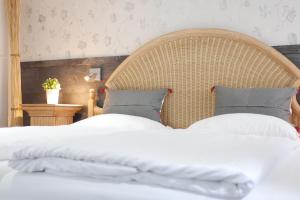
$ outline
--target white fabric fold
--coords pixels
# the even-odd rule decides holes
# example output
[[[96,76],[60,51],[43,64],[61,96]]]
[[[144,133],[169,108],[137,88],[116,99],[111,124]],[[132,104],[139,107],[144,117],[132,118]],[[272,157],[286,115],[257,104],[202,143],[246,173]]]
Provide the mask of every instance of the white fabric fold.
[[[88,118],[75,123],[70,125],[58,126],[34,126],[20,127],[0,128],[0,161],[7,161],[11,157],[13,152],[18,149],[25,145],[34,143],[38,144],[44,141],[50,142],[54,142],[62,140],[80,140],[80,137],[84,137],[90,134],[105,134],[113,132],[126,131],[140,131],[152,129],[171,129],[168,127],[166,127],[160,123],[152,120],[140,117],[118,114],[106,114]]]
[[[267,174],[278,161],[298,146],[297,141],[290,139],[260,136],[223,134],[220,126],[220,131],[212,133],[207,132],[182,130],[165,130],[134,132],[122,132],[107,134],[89,135],[78,140],[67,140],[51,143],[33,144],[16,151],[10,163],[11,168],[24,172],[46,172],[66,176],[90,177],[106,181],[126,182],[164,187],[215,197],[227,199],[239,199],[248,194],[254,186],[258,182]]]

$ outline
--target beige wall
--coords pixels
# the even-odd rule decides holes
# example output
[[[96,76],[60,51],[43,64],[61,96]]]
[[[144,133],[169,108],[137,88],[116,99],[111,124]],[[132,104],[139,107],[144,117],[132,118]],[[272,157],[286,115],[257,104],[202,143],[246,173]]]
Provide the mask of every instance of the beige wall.
[[[213,27],[229,29],[249,34],[271,45],[297,44],[300,39],[300,0],[295,0],[22,0],[23,7],[22,34],[22,60],[40,60],[98,56],[129,54],[143,43],[162,34],[186,28],[202,28]]]
[[[7,28],[5,11],[4,0],[0,0],[0,127],[8,125],[7,124],[7,75],[8,55],[8,46],[7,39],[8,41],[7,34]]]

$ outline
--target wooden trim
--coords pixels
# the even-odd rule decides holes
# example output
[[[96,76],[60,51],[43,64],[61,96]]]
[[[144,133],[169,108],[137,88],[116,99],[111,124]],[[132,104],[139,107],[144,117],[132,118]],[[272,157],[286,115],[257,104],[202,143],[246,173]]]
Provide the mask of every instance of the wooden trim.
[[[103,113],[103,109],[98,107],[96,104],[97,100],[97,98],[96,91],[94,89],[90,89],[89,91],[88,108],[88,117],[92,117],[92,116],[101,114]]]
[[[88,107],[88,117],[91,117],[95,115],[94,110],[94,109],[96,106],[96,94],[94,89],[90,89],[89,92]]]
[[[23,126],[23,113],[20,106],[22,103],[21,80],[20,57],[20,50],[19,45],[20,41],[20,30],[19,32],[20,26],[20,0],[6,0],[7,7],[8,25],[10,44],[10,61],[8,85],[8,126]]]

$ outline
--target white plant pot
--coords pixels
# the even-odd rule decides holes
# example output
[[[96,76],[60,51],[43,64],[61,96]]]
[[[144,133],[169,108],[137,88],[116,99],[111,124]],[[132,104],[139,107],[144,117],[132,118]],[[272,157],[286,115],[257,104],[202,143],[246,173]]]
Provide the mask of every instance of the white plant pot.
[[[46,89],[47,103],[48,104],[58,104],[59,99],[59,95],[60,89],[48,89],[47,91]]]

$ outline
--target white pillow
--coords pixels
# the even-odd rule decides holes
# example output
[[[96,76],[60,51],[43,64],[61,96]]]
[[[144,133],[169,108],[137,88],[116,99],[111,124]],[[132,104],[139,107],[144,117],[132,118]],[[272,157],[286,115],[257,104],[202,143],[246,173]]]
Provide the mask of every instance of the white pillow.
[[[292,125],[285,121],[281,119],[276,117],[258,114],[242,113],[237,113],[233,114],[228,114],[220,115],[201,120],[194,123],[187,130],[197,131],[198,130],[204,132],[206,130],[212,132],[217,132],[244,135],[269,136],[276,137],[281,137],[293,139],[298,139],[298,134],[296,130]]]
[[[102,114],[100,115],[94,116],[80,121],[73,124],[71,125],[74,126],[78,126],[93,127],[98,128],[109,129],[113,131],[127,131],[146,130],[167,129],[169,128],[160,123],[149,119],[137,116],[134,116],[122,114]]]

